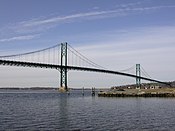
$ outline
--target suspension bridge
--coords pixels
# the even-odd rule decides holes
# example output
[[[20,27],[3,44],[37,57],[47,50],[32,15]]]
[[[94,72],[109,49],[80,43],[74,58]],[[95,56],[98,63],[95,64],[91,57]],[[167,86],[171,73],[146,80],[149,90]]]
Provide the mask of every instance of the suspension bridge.
[[[140,86],[140,79],[164,84],[168,84],[168,83],[157,80],[150,77],[149,76],[143,68],[143,74],[147,74],[145,75],[149,77],[142,77],[140,71],[140,64],[136,64],[136,74],[126,73],[125,72],[125,71],[130,69],[134,67],[132,67],[128,69],[120,71],[117,71],[109,70],[93,62],[73,48],[73,47],[65,42],[65,43],[58,44],[51,47],[31,52],[24,53],[12,55],[8,55],[0,56],[0,65],[9,66],[29,67],[40,68],[47,68],[59,70],[60,74],[60,87],[65,88],[63,89],[68,90],[68,73],[67,73],[69,70],[86,71],[104,73],[110,74],[119,75],[136,78],[136,82],[137,86]]]

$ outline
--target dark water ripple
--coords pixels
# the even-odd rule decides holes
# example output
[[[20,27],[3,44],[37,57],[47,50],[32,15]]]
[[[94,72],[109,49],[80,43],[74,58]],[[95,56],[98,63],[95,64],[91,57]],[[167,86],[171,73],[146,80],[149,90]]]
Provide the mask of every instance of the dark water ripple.
[[[136,131],[145,130],[175,130],[175,99],[171,98],[105,98],[91,97],[89,90],[83,98],[80,91],[76,91],[72,92],[69,96],[66,94],[61,94],[55,91],[0,91],[0,130],[59,130],[63,131],[82,130],[88,131],[95,130],[132,130]]]

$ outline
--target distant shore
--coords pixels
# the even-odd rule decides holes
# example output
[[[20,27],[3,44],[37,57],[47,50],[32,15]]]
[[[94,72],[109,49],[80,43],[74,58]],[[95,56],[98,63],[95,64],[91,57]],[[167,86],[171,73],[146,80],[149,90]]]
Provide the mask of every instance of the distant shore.
[[[0,87],[0,90],[57,90],[60,88],[54,87]],[[84,90],[82,89],[87,90],[92,90],[92,88],[68,88],[71,90]],[[110,88],[97,88],[99,89],[95,89],[98,90],[107,90]]]
[[[57,90],[57,88],[49,87],[22,87],[24,88],[18,87],[1,87],[0,90]]]

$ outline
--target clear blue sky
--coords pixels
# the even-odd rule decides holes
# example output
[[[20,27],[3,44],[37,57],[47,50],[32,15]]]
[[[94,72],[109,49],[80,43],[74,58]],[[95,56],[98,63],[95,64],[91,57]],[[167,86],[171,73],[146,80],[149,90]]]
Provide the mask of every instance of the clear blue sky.
[[[0,0],[0,55],[19,53],[43,48],[63,42],[67,42],[83,54],[100,64],[110,69],[117,70],[124,69],[139,63],[143,66],[152,77],[158,79],[168,81],[174,80],[175,68],[174,58],[175,54],[175,12],[175,0],[85,0],[14,0]],[[57,78],[60,75],[53,71],[45,71],[37,69],[22,69],[24,68],[1,67],[1,86],[10,86],[14,85],[19,86],[29,86],[42,85],[50,85],[54,86],[58,85]],[[118,76],[118,82],[114,76],[109,76],[110,79],[106,79],[106,76],[99,81],[97,81],[95,75],[89,74],[77,73],[73,72],[70,76],[69,82],[71,86],[91,86],[91,82],[96,86],[110,86],[127,83],[122,81]],[[23,79],[27,82],[21,82],[21,79]],[[37,76],[33,73],[38,71]],[[131,83],[134,83],[134,81],[127,80]],[[88,78],[93,76],[95,77],[92,79]],[[77,85],[77,81],[82,81]],[[83,75],[86,79],[82,79]],[[46,77],[49,76],[49,81]],[[35,80],[39,77],[38,81]],[[16,77],[15,74],[19,74]]]

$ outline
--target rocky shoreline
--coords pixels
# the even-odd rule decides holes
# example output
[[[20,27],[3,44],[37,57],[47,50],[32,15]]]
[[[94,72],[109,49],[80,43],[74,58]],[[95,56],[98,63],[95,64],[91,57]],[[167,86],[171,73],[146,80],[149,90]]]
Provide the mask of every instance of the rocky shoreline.
[[[98,92],[98,96],[101,97],[175,97],[175,89],[169,88],[165,88],[167,89],[128,89],[116,90],[102,91]]]

